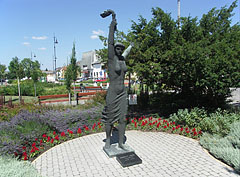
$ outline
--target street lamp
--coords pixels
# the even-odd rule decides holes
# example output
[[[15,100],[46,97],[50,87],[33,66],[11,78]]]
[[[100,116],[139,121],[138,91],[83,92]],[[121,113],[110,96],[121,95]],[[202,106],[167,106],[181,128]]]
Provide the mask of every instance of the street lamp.
[[[34,52],[33,54],[31,50],[31,59],[32,61],[32,54],[34,58],[36,57],[35,53]]]
[[[55,79],[57,79],[56,68],[56,59],[57,61],[56,52],[56,46],[55,45],[58,44],[57,38],[55,37],[55,33],[54,35],[54,69],[55,75]]]

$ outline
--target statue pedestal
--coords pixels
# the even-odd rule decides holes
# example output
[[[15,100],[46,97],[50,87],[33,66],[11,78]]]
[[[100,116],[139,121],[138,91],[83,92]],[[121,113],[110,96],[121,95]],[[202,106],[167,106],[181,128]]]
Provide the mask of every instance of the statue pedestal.
[[[129,153],[130,152],[134,152],[134,150],[129,146],[125,144],[124,144],[126,148],[126,150],[123,149],[118,147],[118,143],[114,143],[116,144],[111,144],[110,148],[107,148],[103,147],[104,152],[111,158],[121,154]]]

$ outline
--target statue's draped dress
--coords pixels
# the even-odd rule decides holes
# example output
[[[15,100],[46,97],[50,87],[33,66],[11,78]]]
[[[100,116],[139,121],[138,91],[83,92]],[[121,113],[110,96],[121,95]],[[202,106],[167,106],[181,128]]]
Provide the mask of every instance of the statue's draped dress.
[[[110,84],[107,92],[106,101],[106,105],[103,111],[103,115],[102,122],[106,124],[112,124],[120,119],[125,119],[127,112],[127,96],[126,89],[124,85],[124,81],[126,70],[127,72],[127,67],[123,56],[119,56],[114,55],[113,59],[108,60],[108,64],[109,74]]]

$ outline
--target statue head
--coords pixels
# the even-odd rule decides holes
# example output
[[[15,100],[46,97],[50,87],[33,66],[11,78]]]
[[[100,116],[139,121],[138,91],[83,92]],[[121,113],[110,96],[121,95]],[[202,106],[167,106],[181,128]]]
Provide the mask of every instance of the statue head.
[[[114,45],[115,53],[117,56],[121,56],[125,48],[125,46],[121,43],[118,42]]]

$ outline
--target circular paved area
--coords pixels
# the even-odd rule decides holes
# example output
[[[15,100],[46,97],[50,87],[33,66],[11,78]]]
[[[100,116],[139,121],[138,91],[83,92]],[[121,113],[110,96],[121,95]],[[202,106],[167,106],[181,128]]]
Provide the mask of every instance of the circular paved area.
[[[56,177],[69,177],[74,176],[81,177],[121,177],[119,176],[125,177],[129,176],[136,177],[148,177],[152,176],[157,177],[188,177],[192,176],[213,177],[239,177],[240,175],[234,173],[233,169],[220,162],[211,156],[200,146],[198,142],[192,139],[177,135],[159,132],[126,131],[127,142],[126,143],[134,149],[136,154],[142,159],[142,164],[132,166],[124,168],[119,164],[116,158],[110,158],[103,152],[105,133],[99,133],[78,138],[64,143],[54,147],[40,156],[32,163],[35,167],[43,176]]]

